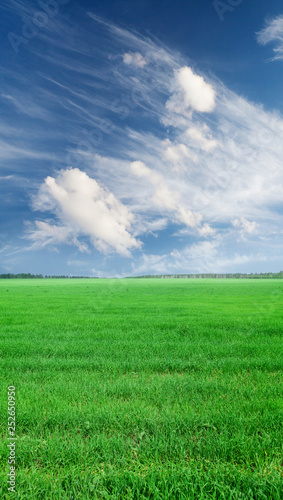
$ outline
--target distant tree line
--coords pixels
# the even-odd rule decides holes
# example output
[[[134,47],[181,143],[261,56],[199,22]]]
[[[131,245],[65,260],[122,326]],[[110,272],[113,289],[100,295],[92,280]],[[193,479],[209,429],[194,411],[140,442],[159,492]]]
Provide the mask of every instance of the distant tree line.
[[[6,274],[2,274],[0,275],[0,279],[42,279],[44,275],[40,274],[35,275],[33,274],[28,273],[24,273],[14,274],[8,273]]]
[[[51,275],[53,276],[38,274],[25,273],[21,273],[15,274],[8,273],[6,274],[0,274],[0,279],[60,279],[81,278],[90,278],[87,276],[76,276],[56,275]]]
[[[215,274],[211,273],[193,274],[152,275],[134,276],[129,276],[126,278],[134,278],[145,279],[149,278],[164,279],[183,278],[190,279],[207,279],[209,278],[226,279],[283,279],[283,271],[276,273],[253,273],[249,274],[243,273],[237,273]],[[77,279],[81,278],[86,279],[86,278],[93,279],[98,279],[97,277],[83,276],[52,275],[47,275],[26,273],[22,273],[16,274],[9,273],[5,274],[0,274],[0,279]]]
[[[127,277],[129,278],[139,278],[144,279],[148,278],[167,279],[179,278],[186,279],[206,279],[210,278],[225,279],[274,279],[283,278],[283,271],[276,273],[253,273],[249,274],[243,273],[232,273],[218,274],[208,273],[194,274],[190,274],[154,275],[132,276]]]

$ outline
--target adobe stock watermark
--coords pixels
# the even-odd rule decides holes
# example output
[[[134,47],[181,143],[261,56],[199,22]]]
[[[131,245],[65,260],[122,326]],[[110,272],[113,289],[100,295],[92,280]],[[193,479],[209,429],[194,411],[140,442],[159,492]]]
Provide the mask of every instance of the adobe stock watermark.
[[[39,33],[39,30],[47,27],[51,19],[55,17],[59,13],[60,6],[68,4],[71,0],[39,0],[38,2],[39,6],[42,10],[37,11],[29,18],[25,16],[22,17],[23,25],[21,30],[21,34],[10,32],[7,36],[15,53],[18,54],[19,52],[19,48],[22,44],[26,44]]]
[[[224,14],[226,14],[226,12],[233,12],[237,6],[238,7],[243,1],[244,0],[226,0],[225,2],[220,0],[214,0],[213,3],[214,8],[221,22],[225,21],[224,20]]]
[[[9,468],[8,477],[8,491],[15,493],[16,483],[16,421],[16,409],[15,390],[15,386],[9,386],[8,389],[8,433],[9,437],[8,438],[9,442],[7,446],[8,446],[9,450],[8,464]]]
[[[85,129],[82,130],[84,137],[77,143],[75,151],[69,152],[66,156],[66,163],[71,166],[77,168],[83,163],[84,157],[96,154],[96,149],[102,144],[105,135],[108,135],[118,130],[118,127],[111,119],[105,118],[100,120],[100,122],[97,127],[89,131]],[[122,96],[112,101],[110,108],[119,120],[124,121],[130,115],[131,111],[141,105],[146,100],[148,100],[148,94],[142,89],[133,88],[131,94]]]
[[[110,110],[116,117],[115,124],[110,118],[102,118],[96,128],[88,131],[84,129],[82,131],[83,137],[76,145],[76,150],[70,150],[66,156],[66,162],[68,166],[78,167],[82,165],[85,157],[96,153],[96,149],[102,144],[105,136],[118,131],[118,123],[126,120],[136,108],[141,107],[146,103],[151,105],[150,93],[147,86],[152,84],[149,76],[148,79],[145,79],[143,85],[139,85],[136,83],[126,95],[126,93],[121,95],[112,101],[110,105]],[[156,63],[156,73],[162,68],[162,64]]]

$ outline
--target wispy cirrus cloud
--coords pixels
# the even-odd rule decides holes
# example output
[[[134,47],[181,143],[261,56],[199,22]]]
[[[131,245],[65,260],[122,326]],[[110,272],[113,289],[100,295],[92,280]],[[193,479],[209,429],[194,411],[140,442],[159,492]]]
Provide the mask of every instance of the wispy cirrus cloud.
[[[230,268],[237,272],[250,264],[257,263],[261,263],[267,260],[266,256],[258,252],[240,253],[234,251],[230,256],[227,256],[219,241],[202,241],[204,242],[194,243],[190,246],[186,246],[181,250],[174,250],[169,253],[163,253],[158,255],[150,254],[144,254],[140,260],[133,264],[132,271],[134,275],[140,275],[148,273],[155,274],[175,274],[214,273],[226,273]]]
[[[93,245],[101,254],[112,252],[140,260],[142,247],[144,262],[138,269],[160,264],[164,270],[176,269],[174,261],[186,267],[193,261],[198,270],[205,263],[200,254],[207,255],[207,261],[222,269],[221,262],[231,267],[251,260],[264,240],[267,244],[261,252],[267,252],[276,231],[279,236],[283,216],[282,197],[283,119],[279,112],[266,110],[260,103],[253,103],[233,92],[216,78],[203,72],[193,63],[156,40],[122,28],[91,13],[80,12],[84,17],[84,30],[79,25],[72,37],[65,35],[71,27],[58,16],[55,31],[41,31],[38,44],[29,43],[25,49],[39,67],[33,75],[22,69],[21,85],[17,85],[18,71],[12,68],[2,91],[3,100],[11,112],[2,117],[1,129],[8,131],[0,147],[6,162],[25,172],[27,160],[33,166],[32,193],[41,186],[33,204],[37,211],[36,220],[28,229],[33,248],[51,247],[68,244],[82,251],[90,251]],[[166,234],[172,248],[154,256],[146,238]],[[280,40],[280,22],[276,27],[262,35],[262,40]],[[29,108],[33,94],[38,107]],[[20,124],[15,128],[15,115]]]
[[[31,117],[39,117],[44,120],[48,119],[48,114],[45,108],[40,106],[35,103],[35,99],[23,99],[21,94],[18,98],[16,95],[12,95],[1,93],[0,96],[1,99],[5,99],[13,105],[17,112],[25,114]]]
[[[103,134],[103,155],[98,155],[94,147],[83,155],[84,168],[113,192],[114,196],[123,202],[136,217],[135,234],[141,235],[148,228],[153,216],[165,221],[157,230],[167,230],[169,223],[189,227],[194,238],[215,240],[219,233],[218,226],[238,243],[240,233],[253,238],[258,237],[249,228],[261,229],[268,239],[268,223],[282,223],[282,194],[283,121],[279,113],[265,111],[261,105],[252,103],[232,92],[216,79],[212,79],[185,64],[179,54],[174,58],[171,53],[154,42],[106,23],[106,27],[114,38],[124,46],[129,39],[135,51],[147,60],[147,65],[127,64],[122,58],[112,57],[115,80],[111,84],[122,92],[127,92],[134,83],[144,91],[140,106],[130,106],[133,102],[120,101],[116,107],[119,116],[109,118],[112,126],[109,134]],[[84,112],[86,118],[89,110],[82,102],[75,112]],[[111,112],[111,106],[100,101],[103,109]],[[109,140],[115,145],[115,153],[108,148]],[[156,54],[160,54],[160,62],[156,65]],[[131,116],[131,126],[125,126]]]
[[[201,214],[194,213],[185,206],[180,203],[180,196],[179,192],[173,190],[167,185],[166,181],[161,174],[150,169],[143,163],[139,161],[131,162],[131,170],[133,174],[139,178],[143,179],[154,188],[150,199],[154,205],[160,209],[161,213],[167,213],[167,218],[170,213],[174,221],[181,224],[184,224],[189,227],[196,227],[200,225],[202,218]]]
[[[265,27],[257,33],[257,39],[260,44],[265,45],[270,44],[268,43],[273,43],[274,45],[273,51],[275,55],[271,59],[272,61],[279,60],[283,60],[283,15],[281,15],[267,22]]]

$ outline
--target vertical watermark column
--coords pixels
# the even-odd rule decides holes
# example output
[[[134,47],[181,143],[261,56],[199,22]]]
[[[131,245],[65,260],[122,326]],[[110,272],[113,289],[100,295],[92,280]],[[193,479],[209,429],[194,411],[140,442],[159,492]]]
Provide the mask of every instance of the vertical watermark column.
[[[9,469],[8,476],[8,491],[16,493],[16,439],[17,441],[16,432],[16,398],[15,396],[16,392],[14,386],[9,386],[8,389],[8,441],[9,441],[8,445],[9,450],[8,465]]]
[[[58,14],[60,6],[68,4],[71,0],[39,0],[38,3],[42,10],[36,11],[30,18],[26,17],[27,16],[22,17],[23,25],[21,30],[21,34],[10,32],[7,36],[14,51],[17,55],[19,52],[19,48],[21,44],[26,44],[39,33],[40,30],[47,27],[50,22],[50,20]]]

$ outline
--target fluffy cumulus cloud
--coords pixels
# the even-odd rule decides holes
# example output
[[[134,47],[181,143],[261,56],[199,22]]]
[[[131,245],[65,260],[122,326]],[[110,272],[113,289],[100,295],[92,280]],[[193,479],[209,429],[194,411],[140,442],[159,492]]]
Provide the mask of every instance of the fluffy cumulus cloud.
[[[215,105],[215,99],[216,95],[215,90],[211,84],[206,82],[203,77],[194,73],[190,67],[185,66],[175,71],[175,81],[176,91],[172,97],[167,102],[167,108],[171,111],[181,114],[184,112],[184,108],[202,113],[206,112],[206,113],[214,111]]]
[[[86,244],[79,241],[80,236],[89,238],[94,246],[103,253],[114,251],[122,255],[129,256],[131,249],[140,248],[140,242],[131,235],[131,226],[134,220],[134,216],[112,193],[100,186],[96,180],[91,178],[85,173],[76,168],[69,168],[60,172],[56,178],[50,177],[46,178],[33,202],[34,209],[43,211],[47,210],[55,213],[60,222],[60,226],[40,221],[36,221],[36,229],[32,231],[29,237],[37,245],[68,243],[73,243],[82,251],[88,250]]]
[[[132,65],[138,67],[143,68],[147,63],[146,59],[138,52],[133,53],[129,52],[123,55],[123,62],[127,65]]]
[[[66,165],[66,158],[49,149],[44,160],[49,163],[49,178],[43,166],[40,175],[41,188],[34,201],[34,209],[44,212],[45,217],[37,221],[29,235],[34,247],[66,243],[74,245],[82,251],[91,251],[90,241],[101,253],[112,252],[130,256],[132,251],[141,247],[140,239],[144,240],[144,256],[132,272],[228,271],[239,266],[264,261],[265,254],[282,258],[282,228],[283,212],[282,197],[283,175],[283,118],[279,111],[271,111],[236,94],[217,79],[191,68],[185,58],[156,42],[103,21],[101,31],[105,30],[98,44],[93,26],[87,34],[97,48],[97,69],[94,69],[93,58],[85,48],[85,31],[82,35],[83,43],[73,48],[66,45],[57,48],[64,77],[49,95],[52,109],[64,109],[66,113],[66,131],[61,122],[53,134],[63,132],[73,144],[88,143],[84,154],[78,147],[73,157],[77,161],[67,163],[73,167],[54,175],[52,160]],[[39,153],[31,142],[33,135],[29,130],[27,143],[23,149],[23,137],[15,143],[16,131],[12,126],[0,130],[6,139],[0,145],[0,151],[4,157],[27,158],[37,162]],[[261,43],[275,42],[275,58],[282,58],[282,16],[269,23],[257,36]],[[162,232],[170,247],[158,255],[152,255],[151,238],[142,238],[145,234]],[[107,117],[108,126],[103,128],[99,117]],[[48,76],[55,68],[47,58]],[[91,20],[96,23],[101,21],[91,14]],[[12,95],[9,89],[2,89],[5,95]],[[7,97],[5,103],[15,106]]]
[[[271,60],[278,60],[283,59],[283,15],[280,15],[267,23],[263,29],[257,33],[257,39],[260,44],[265,45],[269,43],[274,43],[275,47],[273,49],[275,55]]]

